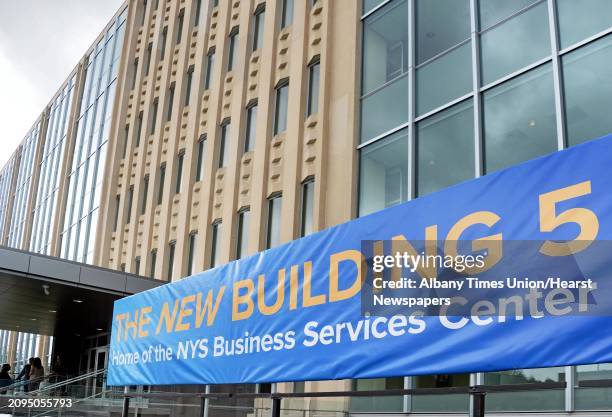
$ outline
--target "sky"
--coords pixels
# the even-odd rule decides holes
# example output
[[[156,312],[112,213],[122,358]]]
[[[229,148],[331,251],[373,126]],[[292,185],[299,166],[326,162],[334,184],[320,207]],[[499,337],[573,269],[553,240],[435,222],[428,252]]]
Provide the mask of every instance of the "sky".
[[[111,18],[122,4],[124,0],[0,0],[0,168],[4,165],[50,101],[52,97]]]

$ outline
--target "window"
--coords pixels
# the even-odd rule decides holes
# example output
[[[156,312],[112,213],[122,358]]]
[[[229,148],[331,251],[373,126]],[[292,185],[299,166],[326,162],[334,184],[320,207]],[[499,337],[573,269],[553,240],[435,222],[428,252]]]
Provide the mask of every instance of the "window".
[[[213,0],[213,7],[218,7],[219,3],[219,0]]]
[[[497,24],[506,19],[518,13],[536,2],[538,0],[514,0],[509,2],[502,0],[479,0],[479,14],[480,28],[485,29]]]
[[[363,33],[361,120],[361,142],[367,141],[407,122],[408,118],[408,26],[407,22],[408,9],[406,0],[397,0],[371,14],[364,20]],[[393,107],[387,104],[394,103]]]
[[[416,69],[416,91],[417,115],[422,115],[453,100],[469,93],[472,89],[471,42],[467,42],[456,48]]]
[[[157,205],[161,204],[163,200],[163,196],[165,177],[166,166],[167,165],[163,164],[160,167],[159,176],[159,180],[157,201]]]
[[[475,174],[474,151],[474,121],[472,100],[469,100],[421,121],[417,125],[417,195],[421,196],[441,189],[462,181],[473,178]]]
[[[612,14],[612,2],[605,0],[557,0],[557,7],[560,30],[560,42],[561,48],[565,48],[569,46],[609,28],[612,24],[610,17]]]
[[[194,22],[194,26],[196,26],[196,28],[199,24],[201,11],[202,1],[203,0],[196,0],[196,4]]]
[[[116,195],[115,202],[115,210],[113,226],[113,231],[116,232],[118,224],[120,211],[120,195]]]
[[[148,195],[149,179],[149,175],[145,175],[145,176],[143,180],[143,188],[141,204],[141,209],[140,211],[141,215],[145,215],[146,210]]]
[[[265,8],[258,6],[255,12],[254,16],[253,37],[253,41],[252,50],[255,51],[262,48],[263,44],[264,28]],[[265,2],[260,5],[265,7]]]
[[[124,130],[124,137],[122,153],[122,158],[125,158],[127,154],[127,151],[129,139],[129,126],[130,125],[126,124]]]
[[[288,80],[280,83],[276,90],[275,112],[274,129],[274,135],[281,133],[286,131],[287,127],[288,105]]]
[[[487,84],[550,55],[551,49],[547,2],[541,2],[535,6],[482,33],[481,38],[482,84]],[[483,3],[493,2],[498,5],[501,2],[494,0],[484,0]]]
[[[464,394],[443,394],[445,395],[430,396],[419,395],[413,397],[413,412],[434,412],[439,413],[468,411],[469,399],[468,395]],[[415,388],[436,388],[461,387],[469,385],[469,374],[438,374],[436,375],[427,375],[414,377],[414,383]]]
[[[314,188],[315,184],[313,178],[306,180],[302,185],[301,218],[301,237],[307,236],[313,232],[314,220],[313,221],[314,213]]]
[[[250,213],[249,208],[246,208],[239,211],[238,216],[237,246],[236,249],[236,259],[240,259],[245,256],[248,252],[248,233]]]
[[[136,58],[133,63],[132,78],[131,88],[132,90],[135,88],[137,77],[138,68],[139,60],[140,59]]]
[[[204,152],[204,148],[206,137],[205,135],[202,135],[198,141],[197,150],[196,176],[196,181],[201,181],[203,177],[203,164]]]
[[[211,48],[208,53],[207,56],[206,74],[205,79],[205,89],[209,89],[211,81],[214,64],[215,49]]]
[[[431,110],[471,91],[472,87],[472,76],[470,30],[470,9],[469,0],[417,0],[416,7],[417,43],[416,47],[417,57],[417,114],[421,115]]]
[[[187,106],[190,104],[190,100],[192,87],[192,83],[194,68],[192,65],[188,70],[187,73],[186,89],[185,94],[185,100],[184,105]]]
[[[595,387],[580,387],[575,389],[575,410],[610,410],[612,407],[612,388],[608,387],[603,388]],[[576,379],[578,383],[586,381],[606,380],[611,378],[612,372],[612,364],[608,363],[595,364],[576,366]]]
[[[152,49],[152,43],[149,43],[146,51],[145,52],[145,62],[144,75],[147,76],[149,75],[150,65],[151,61]]]
[[[352,397],[350,404],[350,412],[358,412],[398,413],[403,412],[403,401],[405,397],[399,396],[386,396],[382,397]],[[353,390],[358,391],[404,389],[404,377],[393,377],[391,378],[383,378],[359,379],[353,380]]]
[[[120,270],[121,272],[125,272],[126,268],[126,264],[124,263],[123,262],[120,266]]]
[[[565,394],[564,390],[535,390],[533,391],[492,393],[487,396],[487,408],[493,412],[500,411],[562,411],[565,406]],[[565,367],[550,367],[552,368],[528,369],[523,369],[485,373],[483,382],[487,385],[502,385],[557,382],[565,382]]]
[[[228,67],[227,72],[232,71],[234,66],[237,59],[237,52],[238,48],[237,44],[238,40],[238,27],[234,27],[231,31],[229,37],[230,37],[229,42],[229,48]]]
[[[612,132],[612,119],[609,112],[612,107],[612,80],[610,76],[609,65],[612,61],[612,36],[609,35],[597,41],[566,54],[562,57],[563,73],[563,80],[565,91],[565,107],[568,143],[572,145],[580,144],[587,140],[597,138]]]
[[[469,0],[417,0],[416,5],[416,24],[417,30],[416,55],[417,65],[421,64],[446,51],[450,48],[470,38],[470,11]]]
[[[282,195],[278,194],[269,198],[268,203],[268,214],[267,231],[266,248],[269,249],[277,246],[280,242],[281,214],[282,199]]]
[[[138,116],[137,123],[136,142],[136,147],[139,147],[141,139],[143,122],[143,112],[141,111]]]
[[[557,147],[557,139],[553,84],[551,66],[547,64],[511,80],[485,92],[483,96],[484,122],[485,169],[488,173],[555,151]]]
[[[151,251],[150,266],[150,276],[151,278],[155,278],[156,266],[157,255],[157,251],[158,250],[154,249]]]
[[[134,187],[133,185],[129,187],[128,196],[127,210],[126,219],[126,224],[129,224],[131,221],[131,214],[133,202]]]
[[[162,31],[161,35],[160,44],[161,45],[160,50],[160,60],[163,60],[165,56],[166,49],[167,37],[168,28],[169,27],[165,26]]]
[[[167,275],[167,280],[170,281],[172,280],[174,264],[176,242],[174,241],[173,241],[169,243],[168,266]]]
[[[363,4],[363,13],[364,15],[380,5],[380,4],[385,2],[387,0],[362,0]]]
[[[169,88],[167,106],[166,121],[170,121],[172,117],[173,110],[173,106],[175,91],[175,85],[176,84],[172,83]]]
[[[197,231],[192,231],[189,235],[188,255],[187,266],[187,276],[191,276],[195,268],[194,261],[195,263],[195,255],[197,240]]]
[[[142,13],[140,17],[140,24],[141,26],[144,25],[145,21],[146,12],[147,4],[147,0],[143,0],[143,4]]]
[[[180,151],[177,157],[177,171],[176,182],[175,193],[180,193],[181,191],[182,176],[184,157],[184,151]]]
[[[320,77],[320,62],[318,56],[309,66],[309,84],[308,88],[307,109],[307,116],[311,115],[318,112],[319,93]]]
[[[151,117],[152,118],[151,125],[150,135],[156,134],[155,133],[157,120],[158,104],[158,99],[156,98],[153,102],[152,106]]]
[[[184,23],[184,9],[181,9],[178,16],[177,30],[177,34],[176,43],[177,45],[181,43]]]
[[[245,153],[254,150],[256,134],[257,105],[257,102],[255,102],[247,107],[246,133],[244,149]]]
[[[362,149],[360,155],[360,173],[359,212],[360,216],[366,215],[393,205],[406,201],[408,197],[408,139],[406,130],[401,130]]]
[[[211,253],[210,264],[211,268],[213,268],[220,265],[220,243],[221,235],[220,237],[221,229],[221,220],[217,220],[212,224],[211,245]]]
[[[221,126],[221,133],[219,149],[219,156],[218,169],[226,166],[228,162],[228,144],[229,138],[230,122],[226,120]]]
[[[141,258],[140,256],[136,256],[134,262],[134,274],[140,275],[140,270]]]
[[[281,29],[291,25],[293,16],[293,0],[281,0],[281,8],[282,6],[281,13]]]

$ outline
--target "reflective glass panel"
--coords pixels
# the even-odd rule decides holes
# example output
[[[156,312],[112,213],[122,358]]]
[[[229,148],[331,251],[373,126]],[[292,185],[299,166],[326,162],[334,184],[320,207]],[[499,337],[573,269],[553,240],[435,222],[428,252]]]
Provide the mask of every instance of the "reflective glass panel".
[[[416,0],[416,26],[417,41],[416,45],[417,65],[432,58],[453,46],[469,38],[470,36],[470,11],[469,0]]]
[[[485,29],[503,20],[536,2],[533,0],[479,0],[479,10],[480,28]]]
[[[364,20],[363,49],[362,93],[361,142],[366,141],[391,129],[407,121],[408,117],[408,80],[406,75],[408,70],[408,44],[407,1],[393,1]]]
[[[557,0],[557,11],[560,30],[559,29],[560,44],[561,48],[565,48],[586,38],[609,28],[612,26],[612,1],[606,0]]]
[[[403,396],[384,396],[382,397],[352,397],[350,400],[350,412],[403,412]],[[358,379],[353,381],[355,391],[368,391],[394,389],[404,389],[404,377],[395,377],[392,378]]]
[[[423,114],[466,94],[472,90],[472,75],[471,42],[467,42],[432,61],[417,69],[416,75],[417,79],[417,115]]]
[[[472,100],[468,100],[422,121],[417,126],[417,195],[424,195],[474,177],[474,121]]]
[[[565,390],[563,388],[551,390],[540,390],[494,393],[487,394],[487,409],[494,411],[535,411],[558,410],[564,409],[565,394]],[[485,374],[485,384],[489,385],[561,382],[565,381],[565,367],[550,367],[552,368],[529,369],[525,369],[495,372]]]
[[[551,69],[550,65],[545,65],[489,90],[484,93],[484,116],[485,170],[489,173],[557,150],[557,139],[553,84]]]
[[[359,212],[361,216],[383,209],[407,200],[408,196],[408,155],[407,130],[402,130],[383,140],[378,141],[362,149],[360,156],[360,191]]]
[[[444,394],[440,395],[416,395],[412,397],[412,409],[416,412],[450,412],[467,411],[469,407],[469,396],[466,394]],[[415,388],[440,388],[461,386],[465,386],[469,385],[469,374],[441,374],[437,375],[430,375],[414,377],[414,384]]]
[[[608,410],[612,409],[612,388],[592,388],[580,387],[575,389],[575,405],[577,410]],[[584,365],[576,367],[576,378],[578,382],[598,380],[612,379],[612,363],[604,364]]]
[[[610,71],[612,63],[612,35],[583,47],[563,56],[563,77],[565,92],[565,104],[568,145],[578,144],[587,140],[600,137],[612,132],[612,118],[610,112],[612,108],[612,77]]]
[[[505,22],[482,33],[481,41],[482,81],[485,85],[548,56],[551,54],[550,36],[548,24],[548,11],[546,1],[537,5]]]

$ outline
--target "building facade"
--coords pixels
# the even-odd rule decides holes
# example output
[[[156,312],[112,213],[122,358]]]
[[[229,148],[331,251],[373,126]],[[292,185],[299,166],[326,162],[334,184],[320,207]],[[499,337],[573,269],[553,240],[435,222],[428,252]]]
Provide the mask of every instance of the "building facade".
[[[612,132],[612,79],[609,68],[612,58],[612,4],[607,0],[131,0],[122,6],[55,96],[0,174],[0,237],[3,245],[171,281],[249,255],[368,213]],[[279,390],[375,389],[568,381],[568,389],[494,394],[488,396],[488,409],[497,411],[562,412],[612,409],[612,389],[579,387],[579,381],[611,378],[612,365],[581,366],[473,374],[279,384]],[[309,409],[370,413],[467,412],[467,395],[302,400]],[[31,340],[14,331],[1,335],[0,353],[15,364],[26,355],[18,340]],[[38,346],[50,357],[51,338],[34,336]]]

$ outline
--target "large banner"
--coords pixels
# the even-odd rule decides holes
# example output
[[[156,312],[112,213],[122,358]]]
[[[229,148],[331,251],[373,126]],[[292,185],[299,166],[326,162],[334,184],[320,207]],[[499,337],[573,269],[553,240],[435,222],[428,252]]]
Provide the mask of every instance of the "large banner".
[[[249,383],[383,377],[426,374],[455,373],[612,362],[612,290],[612,248],[607,244],[612,234],[612,135],[427,195],[170,284],[116,301],[114,308],[108,379],[109,385],[138,385]]]

